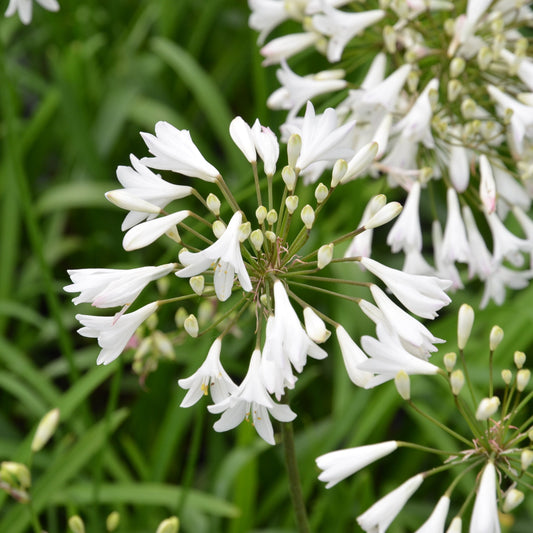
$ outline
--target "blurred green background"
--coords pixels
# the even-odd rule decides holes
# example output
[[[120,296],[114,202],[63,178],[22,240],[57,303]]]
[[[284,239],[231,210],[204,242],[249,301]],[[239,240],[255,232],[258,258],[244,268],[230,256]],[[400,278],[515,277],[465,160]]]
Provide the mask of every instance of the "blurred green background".
[[[52,407],[61,407],[61,424],[52,441],[32,459],[32,505],[47,533],[66,532],[68,516],[81,514],[89,533],[105,532],[105,518],[113,509],[121,512],[120,532],[149,533],[165,518],[176,513],[185,532],[295,532],[281,450],[262,442],[248,423],[227,434],[216,434],[211,427],[216,418],[206,411],[207,399],[187,410],[178,407],[184,395],[176,379],[190,375],[206,355],[211,339],[188,340],[176,347],[176,361],[162,361],[143,383],[131,370],[131,350],[107,367],[96,367],[97,343],[76,335],[75,308],[61,288],[68,283],[67,268],[155,265],[177,251],[163,245],[127,254],[120,246],[123,212],[107,202],[102,193],[119,186],[114,177],[117,165],[128,165],[130,152],[140,157],[147,153],[138,131],[151,132],[159,119],[190,130],[198,147],[235,188],[250,174],[248,165],[227,134],[230,118],[239,114],[250,124],[256,117],[276,131],[284,116],[266,109],[265,99],[276,87],[275,68],[262,69],[254,33],[247,27],[248,7],[243,0],[63,1],[59,13],[50,13],[35,5],[33,23],[26,28],[15,18],[0,20],[1,59],[0,281],[0,460],[29,462],[32,433],[39,419]],[[291,397],[301,473],[313,531],[344,532],[359,530],[354,519],[379,496],[418,471],[437,465],[422,454],[402,451],[327,491],[317,479],[316,456],[334,449],[395,438],[448,448],[447,438],[404,410],[392,383],[370,392],[358,390],[348,381],[336,342],[328,343],[329,359],[310,362]],[[494,323],[505,329],[505,339],[496,354],[496,365],[510,368],[514,349],[528,351],[533,341],[531,289],[510,297],[505,305],[478,312],[467,354],[473,364],[473,380],[481,386],[486,383],[488,334]],[[378,184],[353,182],[334,207],[336,215],[319,226],[324,237],[354,228],[370,195],[380,190]],[[394,532],[412,531],[424,521],[451,479],[431,479],[390,528]],[[459,294],[431,327],[433,334],[451,341],[434,358],[438,361],[455,346],[456,311],[463,301],[478,306],[481,287],[474,285]],[[0,491],[0,532],[15,533],[31,530],[29,509]],[[319,304],[326,313],[343,322],[356,340],[373,328],[347,301],[340,305],[325,298]],[[445,388],[420,376],[413,379],[413,397],[423,398],[432,412],[445,419],[454,415],[453,405],[442,405]],[[243,376],[251,353],[247,335],[224,344],[228,372]],[[527,498],[512,531],[530,531],[533,501]],[[377,254],[386,254],[386,229],[376,231]],[[158,324],[161,331],[172,331],[172,322]]]

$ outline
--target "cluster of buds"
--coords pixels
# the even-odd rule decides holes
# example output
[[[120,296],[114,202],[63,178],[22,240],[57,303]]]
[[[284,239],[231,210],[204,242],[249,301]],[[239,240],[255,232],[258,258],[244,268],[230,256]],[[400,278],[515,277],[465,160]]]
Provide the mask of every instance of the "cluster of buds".
[[[531,490],[531,473],[528,469],[533,462],[533,418],[531,414],[532,392],[527,392],[531,371],[524,367],[526,355],[518,351],[514,353],[515,372],[505,368],[501,373],[501,387],[495,388],[493,377],[493,355],[503,337],[503,330],[496,325],[490,333],[488,356],[490,372],[488,378],[488,396],[480,400],[468,372],[464,352],[474,321],[474,310],[466,304],[460,307],[458,323],[458,350],[462,369],[457,368],[458,357],[455,352],[447,353],[443,359],[445,368],[436,372],[447,381],[451,399],[455,405],[458,418],[452,420],[449,427],[435,419],[411,400],[409,376],[402,370],[395,375],[397,391],[412,409],[452,437],[458,449],[446,451],[408,442],[390,441],[327,453],[316,460],[321,472],[319,479],[326,482],[328,488],[375,461],[401,448],[409,448],[441,457],[441,463],[433,469],[417,474],[373,505],[356,519],[365,531],[385,531],[406,503],[427,477],[445,472],[454,478],[437,504],[432,514],[416,532],[423,533],[444,533],[453,491],[461,480],[470,472],[477,473],[475,484],[449,524],[448,533],[460,532],[463,519],[473,501],[469,532],[474,533],[500,532],[499,512],[508,514],[524,500],[524,493]],[[468,435],[460,432],[462,426],[468,429]],[[461,424],[459,417],[466,423]]]
[[[281,132],[287,137],[301,118],[297,116],[306,100],[334,95],[341,123],[356,119],[359,128],[343,142],[356,150],[370,142],[377,142],[379,147],[369,175],[386,179],[390,187],[401,188],[408,194],[405,209],[386,239],[393,252],[404,252],[404,271],[435,275],[452,280],[455,288],[462,288],[464,279],[456,265],[467,264],[469,278],[476,277],[486,283],[481,308],[493,299],[499,305],[505,300],[506,288],[523,289],[533,275],[531,269],[523,267],[532,260],[533,223],[527,214],[533,193],[533,64],[530,41],[519,30],[533,24],[533,13],[525,1],[469,1],[379,0],[361,3],[344,0],[248,0],[251,9],[250,26],[258,31],[261,45],[272,30],[289,19],[300,22],[304,31],[274,38],[261,49],[266,65],[281,63],[277,75],[281,85],[268,99],[270,107],[289,111]],[[298,74],[288,66],[288,59],[297,70],[300,52],[313,47],[338,69]],[[420,215],[433,218],[432,249],[423,250]],[[323,170],[326,163],[306,169],[304,179],[313,182]],[[361,255],[368,251],[364,240],[356,248]],[[301,71],[311,65],[307,53]],[[522,236],[513,234],[517,225]],[[432,212],[422,207],[431,204]]]
[[[275,442],[270,415],[283,422],[291,421],[296,415],[287,404],[277,403],[288,389],[293,388],[309,357],[323,360],[328,352],[320,346],[330,335],[327,325],[334,327],[351,380],[369,388],[394,377],[390,370],[383,371],[377,357],[370,359],[352,340],[343,326],[323,313],[319,296],[326,295],[350,300],[378,325],[380,337],[376,347],[368,343],[371,353],[385,344],[401,348],[407,370],[433,372],[434,366],[426,361],[440,340],[374,283],[368,281],[370,273],[379,279],[405,308],[418,316],[433,320],[440,308],[451,301],[444,291],[451,283],[432,276],[418,276],[392,269],[370,258],[352,254],[336,257],[336,250],[352,246],[354,237],[367,234],[400,214],[401,206],[396,202],[387,203],[384,194],[374,197],[365,211],[365,222],[328,242],[316,242],[320,234],[313,229],[327,213],[328,201],[337,190],[358,185],[350,182],[367,169],[376,156],[377,143],[369,143],[356,151],[344,146],[343,140],[355,130],[354,120],[337,127],[338,117],[332,108],[317,116],[310,102],[299,127],[294,127],[287,144],[287,165],[277,172],[280,147],[274,133],[257,121],[250,127],[240,116],[232,121],[229,130],[231,137],[252,167],[248,176],[255,189],[255,202],[248,197],[239,203],[219,171],[202,156],[186,130],[178,130],[166,122],[157,123],[154,134],[141,133],[153,157],[131,158],[132,167],[118,166],[117,177],[124,188],[106,193],[107,199],[128,211],[121,228],[126,231],[122,246],[129,251],[143,248],[165,235],[175,250],[175,262],[126,270],[98,268],[68,271],[73,283],[64,290],[79,293],[73,303],[89,303],[98,308],[120,307],[120,311],[112,316],[77,315],[83,336],[97,338],[102,349],[96,362],[107,365],[121,354],[140,325],[147,322],[163,306],[180,304],[175,313],[178,333],[166,336],[149,325],[152,335],[144,336],[135,361],[141,367],[152,347],[171,352],[168,342],[186,335],[213,339],[207,357],[191,377],[178,381],[188,391],[181,405],[188,408],[210,392],[213,402],[208,411],[222,415],[213,427],[219,432],[230,429],[249,418],[260,436],[271,444]],[[225,336],[250,331],[249,344],[252,354],[247,375],[237,386],[221,365],[220,357]],[[333,169],[326,182],[317,183],[312,202],[302,205],[299,191],[308,192],[300,176],[309,166],[333,161]],[[132,312],[130,308],[150,281],[165,279],[166,298],[148,303]],[[336,263],[361,266],[347,280],[327,274],[328,267]],[[375,303],[335,290],[335,284],[369,290]],[[191,178],[190,185],[172,183],[149,169],[153,168]],[[189,202],[190,208],[169,213],[167,205],[176,200]],[[192,304],[198,307],[197,315],[184,308]],[[317,295],[318,304],[309,300],[308,294]],[[356,276],[366,269],[361,280]]]

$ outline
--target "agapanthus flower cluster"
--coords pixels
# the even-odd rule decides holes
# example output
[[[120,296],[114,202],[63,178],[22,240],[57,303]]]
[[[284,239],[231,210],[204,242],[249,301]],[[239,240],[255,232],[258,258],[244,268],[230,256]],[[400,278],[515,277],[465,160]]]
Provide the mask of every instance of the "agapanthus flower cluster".
[[[188,133],[165,122],[156,123],[155,134],[141,134],[152,157],[131,157],[131,166],[119,166],[116,174],[123,188],[108,192],[106,198],[128,212],[122,225],[124,250],[131,251],[146,247],[159,239],[170,239],[176,255],[171,263],[124,270],[101,268],[68,271],[73,283],[64,289],[78,294],[73,303],[89,303],[98,308],[119,308],[118,312],[104,317],[78,313],[82,336],[96,338],[101,348],[97,363],[110,364],[128,345],[141,324],[149,322],[161,306],[196,305],[197,315],[178,308],[175,319],[181,333],[196,337],[207,335],[212,345],[192,376],[178,380],[187,393],[181,406],[191,406],[210,392],[213,402],[208,411],[221,415],[213,427],[218,431],[230,430],[245,419],[250,420],[261,437],[271,444],[275,442],[271,417],[286,423],[297,416],[286,403],[277,403],[295,385],[309,358],[324,359],[328,353],[321,345],[330,337],[328,326],[334,327],[351,380],[368,388],[395,376],[374,366],[371,359],[352,340],[343,326],[323,313],[320,303],[306,300],[308,294],[337,296],[351,301],[379,325],[380,342],[396,345],[413,369],[433,373],[435,367],[426,361],[440,340],[408,312],[432,320],[449,299],[444,291],[451,283],[432,276],[419,276],[401,272],[362,255],[341,256],[336,251],[358,234],[365,234],[395,218],[402,208],[397,202],[387,203],[383,194],[373,198],[366,210],[364,225],[353,226],[345,233],[326,243],[316,242],[320,233],[313,230],[327,214],[328,200],[338,191],[358,185],[350,182],[371,164],[376,154],[375,142],[355,151],[343,145],[343,140],[353,132],[354,121],[338,126],[338,116],[332,108],[317,116],[309,102],[300,128],[290,136],[287,146],[288,164],[279,169],[280,146],[274,133],[257,121],[250,127],[240,116],[231,122],[229,134],[251,166],[249,174],[239,178],[240,191],[255,183],[254,202],[248,197],[240,203],[219,171],[203,157]],[[249,332],[250,358],[248,372],[238,385],[221,365],[226,335],[232,335],[238,327],[241,333]],[[301,175],[309,166],[333,161],[333,171],[315,189],[312,202],[302,206],[298,192],[302,184]],[[138,307],[135,303],[149,282],[167,280],[167,298]],[[327,272],[331,263],[353,264],[353,278],[340,280]],[[155,347],[166,353],[170,350],[164,334],[158,330],[158,339],[141,340],[142,354]],[[335,289],[343,284],[370,293],[374,302]],[[207,322],[199,318],[204,303],[214,311]],[[380,281],[393,294],[390,297],[379,287]],[[165,171],[164,178],[152,169]],[[188,209],[178,208],[187,200]]]
[[[250,0],[250,26],[258,32],[265,65],[280,64],[277,74],[281,87],[270,96],[268,106],[289,111],[282,131],[286,138],[301,121],[299,113],[307,99],[335,100],[341,123],[357,120],[358,127],[344,143],[356,150],[373,141],[378,143],[377,158],[367,175],[385,180],[389,186],[406,191],[406,208],[391,229],[387,241],[393,251],[405,254],[404,271],[414,273],[434,274],[452,280],[455,288],[462,288],[466,277],[479,279],[486,284],[480,307],[492,300],[501,305],[507,288],[524,289],[532,276],[533,223],[528,215],[533,189],[533,48],[523,29],[533,25],[533,13],[526,0],[467,0],[453,2],[436,0],[387,0],[360,2],[345,0]],[[315,72],[309,54],[297,55],[311,48],[331,63],[331,69]],[[281,35],[263,44],[272,31],[283,32],[287,20],[301,23],[303,32]],[[319,162],[302,172],[309,183],[314,181],[327,163]],[[368,237],[360,236],[354,244],[354,253],[370,253]],[[467,264],[467,274],[458,269],[458,264]]]
[[[33,4],[34,0],[10,0],[5,13],[5,17],[9,17],[17,13],[22,23],[27,25],[31,23],[33,12]],[[35,0],[40,6],[49,11],[58,11],[60,7],[57,0]]]
[[[321,471],[319,478],[330,488],[375,461],[391,454],[399,448],[409,448],[418,452],[435,454],[437,463],[435,467],[415,475],[375,503],[356,519],[363,531],[384,533],[426,478],[436,475],[445,475],[452,477],[449,486],[436,502],[433,512],[416,531],[420,533],[444,533],[447,524],[449,533],[461,532],[463,521],[470,520],[469,533],[500,532],[500,513],[509,513],[523,501],[525,494],[532,490],[530,466],[533,462],[533,417],[531,413],[532,392],[528,392],[531,373],[525,366],[526,355],[518,350],[513,355],[515,371],[507,368],[501,371],[501,379],[495,379],[493,356],[503,337],[503,330],[495,325],[490,332],[487,364],[482,368],[488,367],[486,397],[481,398],[468,371],[469,354],[464,351],[473,326],[474,311],[468,304],[460,307],[458,322],[458,337],[459,359],[456,352],[447,353],[443,359],[445,369],[439,369],[437,373],[447,381],[450,402],[455,405],[456,416],[446,425],[423,410],[411,396],[409,376],[405,370],[390,365],[398,392],[410,407],[435,426],[435,431],[447,432],[457,449],[445,450],[428,447],[422,444],[394,440],[330,452],[315,459]],[[465,492],[463,487],[469,478],[474,482]]]

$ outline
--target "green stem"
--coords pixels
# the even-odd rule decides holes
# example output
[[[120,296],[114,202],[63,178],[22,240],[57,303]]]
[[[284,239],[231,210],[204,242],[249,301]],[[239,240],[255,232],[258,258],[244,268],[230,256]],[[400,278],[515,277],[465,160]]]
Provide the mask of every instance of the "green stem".
[[[235,213],[241,210],[236,200],[220,174],[216,179],[216,183]]]
[[[307,515],[296,458],[294,439],[294,434],[292,422],[281,423],[282,429],[282,439],[284,450],[284,455],[289,481],[289,488],[292,502],[296,518],[298,533],[310,533],[310,528]]]
[[[258,204],[258,206],[262,205],[262,200],[259,180],[257,166],[257,162],[253,161],[252,164],[253,174],[256,193]]]
[[[476,399],[471,381],[469,375],[466,363],[465,364],[464,351],[460,349],[460,355],[463,367],[463,369],[466,381],[471,397],[474,407],[475,408],[477,407],[478,403]]]

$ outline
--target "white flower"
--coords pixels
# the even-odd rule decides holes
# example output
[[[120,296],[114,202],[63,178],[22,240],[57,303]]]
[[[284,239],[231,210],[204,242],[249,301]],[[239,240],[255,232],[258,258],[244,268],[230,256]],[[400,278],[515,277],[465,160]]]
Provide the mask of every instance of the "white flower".
[[[266,175],[273,175],[276,170],[276,165],[279,155],[279,144],[276,136],[269,127],[262,126],[258,120],[256,120],[251,128],[253,140],[258,154],[264,162],[264,171]]]
[[[465,191],[468,186],[470,178],[470,169],[467,150],[463,145],[453,144],[450,147],[450,152],[449,156],[448,169],[450,179],[455,190],[461,193]]]
[[[360,370],[359,365],[368,359],[366,355],[353,340],[343,327],[339,325],[336,329],[337,337],[347,372],[350,379],[354,384],[361,387],[365,387],[366,385],[373,377],[372,373]]]
[[[157,310],[158,306],[158,302],[153,302],[133,312],[116,316],[106,317],[77,314],[76,319],[85,327],[79,328],[78,333],[83,336],[98,339],[98,344],[102,349],[97,359],[97,364],[102,364],[106,365],[116,359],[124,349],[138,327],[143,322]]]
[[[419,181],[414,182],[408,195],[403,209],[401,213],[387,236],[387,243],[394,254],[402,249],[405,251],[415,249],[420,251],[422,248],[422,233],[420,224],[419,213],[420,190],[421,186]]]
[[[517,57],[516,55],[505,49],[500,50],[500,56],[512,67],[516,64],[518,65],[517,74],[524,84],[526,84],[531,91],[533,91],[533,62],[528,58]]]
[[[172,214],[145,222],[139,224],[130,229],[124,236],[122,244],[125,251],[130,251],[142,248],[152,243],[164,234],[179,242],[179,235],[177,232],[176,225],[185,219],[191,213],[187,210],[183,210]]]
[[[133,269],[76,269],[67,271],[73,283],[63,288],[67,292],[80,292],[80,295],[72,299],[74,304],[89,303],[96,307],[105,308],[128,305],[132,303],[146,286],[150,282],[165,276],[176,268],[175,262],[158,266],[150,266]]]
[[[385,16],[385,12],[381,10],[371,10],[358,13],[349,13],[335,9],[324,3],[323,10],[324,14],[318,14],[313,17],[313,25],[319,32],[330,37],[328,45],[327,57],[330,62],[336,62],[340,60],[345,47],[351,39],[362,31],[367,27],[379,21]]]
[[[429,375],[436,374],[440,368],[410,353],[403,347],[399,337],[395,332],[389,329],[379,322],[376,327],[377,339],[369,336],[363,336],[361,342],[364,350],[370,358],[358,365],[359,369],[365,371],[374,373],[376,375],[365,384],[365,388],[372,388],[385,382],[395,378],[399,371],[403,371],[409,375]]]
[[[256,151],[251,129],[249,125],[239,116],[231,121],[229,128],[230,135],[233,141],[241,151],[250,163],[256,162]]]
[[[448,279],[452,281],[452,289],[464,288],[461,277],[454,262],[447,260],[442,252],[442,246],[443,238],[442,229],[438,220],[434,220],[432,226],[432,237],[434,252],[435,271],[438,276],[443,279]],[[422,274],[426,272],[418,272]],[[406,271],[405,266],[404,269]]]
[[[373,230],[369,229],[355,236],[346,250],[344,257],[353,257],[357,256],[370,257],[371,253]],[[357,227],[361,227],[377,213],[386,203],[386,197],[383,195],[378,195],[371,198],[365,207],[362,217]]]
[[[500,306],[505,300],[505,288],[509,287],[515,290],[523,289],[528,286],[530,280],[533,276],[533,270],[521,271],[514,271],[504,266],[500,263],[495,263],[490,273],[486,278],[484,291],[480,305],[482,310],[488,303],[491,298]]]
[[[471,210],[468,206],[463,206],[463,217],[467,233],[469,245],[471,252],[468,259],[468,273],[470,278],[477,274],[481,280],[486,280],[493,270],[493,262],[492,257],[486,246],[485,242],[477,226]]]
[[[491,166],[487,157],[483,154],[481,154],[479,159],[480,173],[481,177],[480,182],[480,198],[487,214],[493,213],[496,207],[496,185]]]
[[[323,343],[328,339],[330,335],[330,331],[327,330],[324,321],[309,307],[305,307],[303,312],[304,316],[305,328],[309,336],[314,342],[319,343]]]
[[[179,130],[167,122],[159,121],[155,127],[156,135],[140,132],[149,150],[156,157],[144,157],[141,162],[151,168],[173,171],[190,177],[194,177],[214,183],[219,175],[218,169],[206,161],[192,140],[188,130]]]
[[[459,200],[455,189],[450,187],[447,191],[447,217],[444,235],[439,254],[442,261],[447,264],[457,261],[462,262],[468,262],[471,252],[468,241],[464,224],[461,215]]]
[[[129,166],[118,166],[116,172],[118,180],[124,188],[124,192],[133,197],[150,203],[163,210],[171,201],[185,197],[191,194],[193,187],[173,184],[162,179],[160,175],[154,173],[144,165],[131,153],[130,158],[133,168]],[[150,220],[155,218],[156,214],[132,210],[131,212],[127,214],[122,224],[121,229],[125,231],[144,220]],[[109,201],[114,201],[109,197],[121,190],[116,191],[110,191],[105,194]]]
[[[282,422],[292,421],[297,415],[287,405],[275,403],[268,394],[261,373],[261,351],[257,348],[252,355],[247,375],[239,387],[228,397],[222,401],[208,407],[209,412],[217,414],[223,413],[221,417],[213,426],[216,432],[226,431],[232,429],[245,419],[248,419],[251,413],[253,425],[260,437],[270,444],[275,445],[274,435],[270,415]]]
[[[440,498],[431,515],[424,523],[421,527],[417,529],[415,533],[443,533],[444,531],[446,519],[450,503],[450,498],[445,495]]]
[[[357,521],[364,531],[374,533],[384,533],[389,526],[408,500],[420,486],[424,479],[423,474],[419,474],[410,478],[405,482],[387,495],[379,500],[364,513],[357,518]]]
[[[470,523],[469,533],[501,533],[498,515],[497,495],[496,478],[497,474],[493,463],[489,461],[483,471],[479,484]]]
[[[260,53],[266,59],[262,62],[262,66],[266,66],[279,63],[314,44],[320,39],[320,35],[314,32],[303,32],[293,34],[285,35],[272,40],[266,45],[261,48]]]
[[[195,404],[203,395],[207,395],[210,389],[212,399],[215,404],[221,402],[237,390],[237,386],[233,382],[220,363],[221,339],[217,337],[210,348],[207,357],[203,363],[194,374],[187,378],[181,379],[177,382],[182,389],[189,389],[179,407],[189,407]]]
[[[442,280],[433,276],[415,276],[383,265],[369,258],[362,257],[361,264],[367,269],[383,281],[392,292],[401,302],[405,307],[418,316],[431,319],[436,317],[438,310],[451,301],[444,291],[444,289],[450,288],[451,282],[447,280]]]
[[[214,286],[217,297],[222,301],[227,300],[231,294],[235,272],[244,291],[252,291],[252,285],[240,252],[239,227],[242,222],[242,212],[236,212],[232,217],[226,229],[220,238],[210,246],[202,251],[195,253],[183,250],[178,259],[186,267],[176,273],[177,276],[182,278],[195,276],[207,270],[210,266],[214,265]]]
[[[384,457],[397,449],[397,441],[387,441],[381,443],[334,451],[321,456],[316,459],[317,466],[324,471],[317,477],[321,481],[327,482],[326,488],[330,488],[347,477],[353,474],[377,460]]]
[[[5,14],[6,17],[12,16],[16,12],[17,12],[22,23],[27,25],[31,22],[33,7],[33,0],[10,0],[7,8]],[[36,0],[38,4],[42,6],[46,10],[55,12],[59,10],[59,3],[55,0]]]
[[[251,11],[249,19],[249,25],[253,30],[261,31],[257,42],[263,43],[268,34],[281,23],[289,18],[289,13],[285,7],[285,2],[277,0],[247,0]]]

